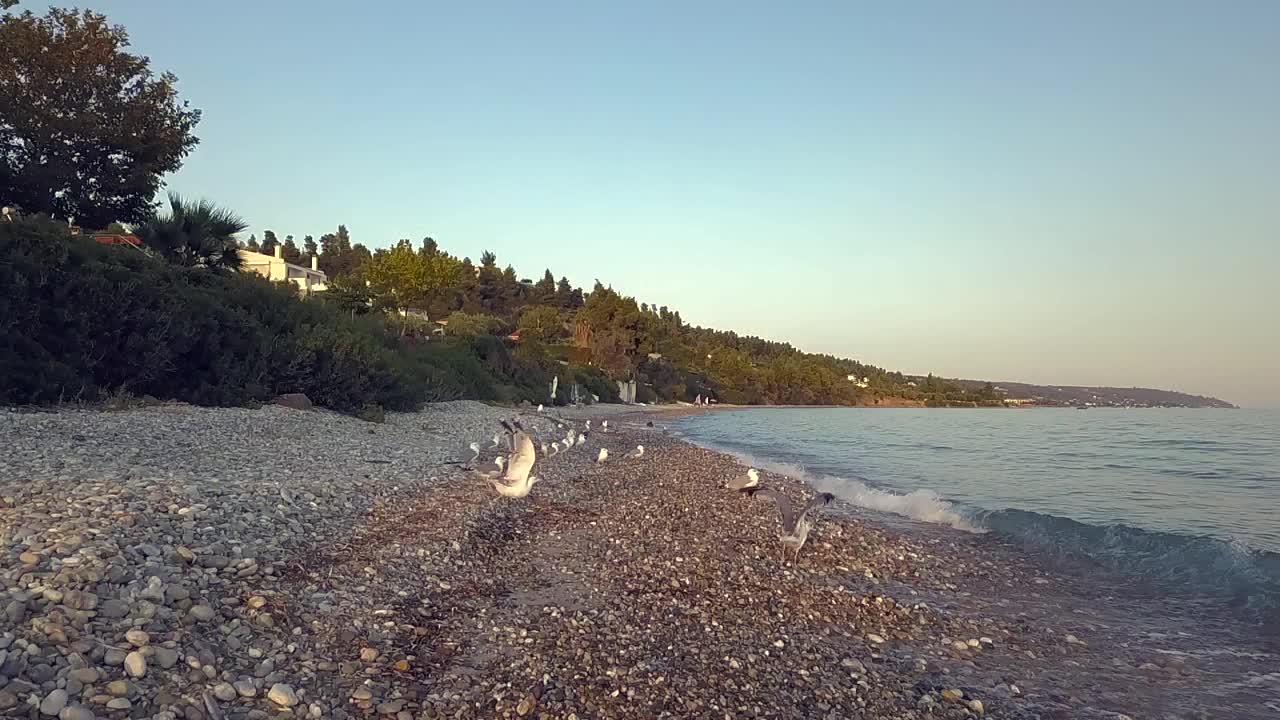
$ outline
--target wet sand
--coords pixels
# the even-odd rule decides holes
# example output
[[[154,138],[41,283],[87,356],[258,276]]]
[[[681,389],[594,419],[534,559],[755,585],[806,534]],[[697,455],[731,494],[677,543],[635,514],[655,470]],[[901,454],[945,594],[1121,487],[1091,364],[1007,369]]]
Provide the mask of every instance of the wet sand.
[[[962,718],[1262,718],[1280,712],[1276,654],[1261,641],[1245,645],[1193,602],[1158,597],[1074,565],[1052,565],[996,538],[917,524],[888,523],[837,503],[826,509],[797,565],[780,559],[775,507],[722,489],[723,482],[745,471],[733,458],[678,441],[643,422],[670,416],[613,415],[611,433],[593,433],[587,446],[540,461],[535,473],[545,478],[527,499],[503,500],[465,473],[443,470],[431,483],[385,496],[340,541],[305,552],[284,576],[275,615],[300,628],[310,656],[334,658],[315,667],[315,691],[349,714],[391,717],[682,718]],[[763,482],[801,501],[813,491],[788,478],[762,472]],[[599,447],[608,447],[614,459],[601,466],[593,462]],[[639,461],[621,457],[641,442],[647,451]]]

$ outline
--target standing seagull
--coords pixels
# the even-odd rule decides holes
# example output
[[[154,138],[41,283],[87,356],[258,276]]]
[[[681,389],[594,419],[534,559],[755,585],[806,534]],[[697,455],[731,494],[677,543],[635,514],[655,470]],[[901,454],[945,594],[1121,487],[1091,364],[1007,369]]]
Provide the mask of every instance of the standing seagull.
[[[628,459],[638,459],[643,457],[645,451],[643,445],[637,445],[636,449],[627,453],[624,457]]]
[[[601,428],[601,432],[608,432],[608,427],[609,425],[608,420],[603,420]]]
[[[774,500],[780,513],[781,525],[780,539],[783,546],[783,559],[785,563],[787,550],[793,550],[797,564],[800,550],[806,542],[813,523],[810,517],[811,513],[835,499],[831,493],[819,493],[808,502],[798,516],[794,512],[790,499],[785,495],[769,488],[752,488],[746,491],[753,497],[762,497]]]
[[[480,455],[480,447],[478,442],[473,442],[468,445],[469,450],[473,453],[471,458],[464,463],[464,465],[469,466],[476,462]]]
[[[544,412],[544,408],[543,404],[539,404],[537,408],[537,412],[539,413],[543,413]]]
[[[756,468],[749,468],[745,474],[732,479],[726,483],[726,488],[741,491],[745,491],[759,486],[759,476]]]
[[[596,461],[597,464],[601,464],[605,463],[608,459],[608,450],[605,448],[600,448]]]
[[[584,433],[579,433],[576,440],[576,444],[581,445],[586,443],[587,439],[587,435]]]
[[[517,423],[513,426],[505,421],[502,421],[514,450],[507,465],[505,474],[498,478],[490,478],[490,482],[500,495],[510,498],[520,498],[528,495],[534,483],[540,479],[530,474],[536,461],[535,447],[532,440]]]
[[[560,443],[557,441],[551,443],[551,451],[549,456],[554,456],[560,452]]]
[[[548,455],[548,449],[549,449],[548,445],[545,441],[540,443],[540,448],[542,456],[545,457]]]
[[[495,448],[499,447],[501,443],[501,434],[495,434],[492,439],[492,447]]]

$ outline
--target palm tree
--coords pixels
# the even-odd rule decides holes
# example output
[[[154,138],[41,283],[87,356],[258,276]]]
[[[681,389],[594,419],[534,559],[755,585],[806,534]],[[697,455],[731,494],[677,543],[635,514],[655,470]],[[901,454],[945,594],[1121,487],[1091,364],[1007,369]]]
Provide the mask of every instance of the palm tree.
[[[187,267],[202,267],[227,270],[239,270],[241,265],[238,244],[234,236],[247,228],[247,223],[236,214],[205,199],[192,203],[174,192],[168,195],[170,210],[166,216],[156,213],[136,228],[136,233],[145,245],[172,263]]]

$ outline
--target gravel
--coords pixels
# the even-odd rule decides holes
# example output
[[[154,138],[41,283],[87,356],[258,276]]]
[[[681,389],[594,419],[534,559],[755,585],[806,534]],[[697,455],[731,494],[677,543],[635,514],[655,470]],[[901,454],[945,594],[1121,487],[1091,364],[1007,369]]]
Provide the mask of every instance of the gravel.
[[[1077,626],[1067,640],[1013,617],[965,610],[972,587],[1030,587],[1028,572],[990,562],[965,542],[899,534],[835,509],[823,514],[797,565],[780,559],[774,508],[719,488],[744,469],[727,457],[681,443],[635,414],[610,409],[610,433],[592,432],[587,445],[538,462],[542,479],[528,499],[505,501],[457,466],[470,441],[480,441],[489,464],[498,420],[516,415],[542,440],[564,435],[547,416],[459,401],[371,424],[320,410],[198,408],[173,404],[114,413],[79,410],[0,414],[0,558],[0,713],[68,719],[263,720],[270,717],[347,718],[573,718],[744,717],[815,718],[1113,717],[1112,711],[1028,685],[1027,654],[1059,669],[1062,656],[1083,667],[1101,644]],[[1164,662],[1154,683],[1184,684],[1195,670]],[[799,499],[813,491],[787,478],[763,472],[763,481]],[[606,408],[569,411],[577,427]],[[647,449],[641,460],[622,457],[639,443]],[[592,461],[603,446],[613,459],[602,466]]]

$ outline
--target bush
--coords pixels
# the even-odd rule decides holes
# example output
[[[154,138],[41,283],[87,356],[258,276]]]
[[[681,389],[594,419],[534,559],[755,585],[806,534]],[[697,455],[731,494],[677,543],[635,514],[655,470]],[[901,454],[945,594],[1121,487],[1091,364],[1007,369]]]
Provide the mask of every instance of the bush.
[[[68,235],[64,226],[48,220],[30,219],[0,225],[0,404],[46,404],[69,400],[96,401],[113,394],[145,395],[206,405],[237,405],[265,401],[280,393],[303,392],[317,405],[376,418],[378,408],[409,411],[427,401],[462,398],[495,399],[530,397],[540,382],[543,399],[549,374],[513,357],[496,337],[406,345],[384,330],[382,317],[355,315],[335,304],[299,298],[290,285],[271,283],[255,274],[175,267],[131,247],[109,247]]]

